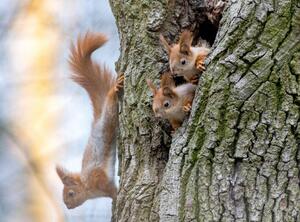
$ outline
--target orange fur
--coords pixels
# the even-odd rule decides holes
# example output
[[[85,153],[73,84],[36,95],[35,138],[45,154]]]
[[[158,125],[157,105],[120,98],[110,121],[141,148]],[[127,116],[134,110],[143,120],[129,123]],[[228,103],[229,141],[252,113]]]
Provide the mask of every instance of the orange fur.
[[[169,45],[162,35],[160,35],[160,41],[167,51],[169,56],[169,63],[171,72],[175,75],[182,76],[189,82],[193,82],[192,80],[198,75],[205,69],[204,65],[204,61],[208,54],[210,50],[208,45],[206,42],[201,44],[202,45],[193,48],[192,43],[193,38],[191,32],[186,30],[180,36],[179,42],[173,45]],[[201,59],[197,57],[201,54]]]
[[[106,38],[103,34],[87,33],[84,38],[79,37],[76,47],[72,44],[70,59],[70,64],[73,71],[72,79],[86,90],[92,102],[94,113],[94,119],[91,134],[83,156],[82,165],[82,169],[80,173],[71,173],[60,167],[56,168],[57,173],[64,185],[63,198],[66,205],[69,209],[74,208],[82,204],[88,199],[100,197],[107,197],[116,198],[117,189],[114,183],[114,170],[116,146],[116,130],[118,127],[118,99],[117,92],[123,88],[124,75],[122,75],[116,80],[112,74],[107,69],[100,66],[91,60],[91,53],[101,46],[106,42]]]
[[[147,83],[153,94],[154,95],[153,100],[152,108],[156,117],[167,119],[175,130],[180,127],[187,113],[185,112],[184,107],[185,106],[192,103],[196,86],[190,83],[181,85],[177,87],[175,85],[171,78],[170,73],[166,73],[162,76],[160,88],[158,89],[155,87],[151,80],[147,79]]]
[[[161,79],[160,86],[162,87],[167,86],[171,87],[175,87],[175,83],[170,72],[168,72],[164,73],[161,77]]]
[[[107,37],[101,33],[93,34],[88,32],[83,38],[79,36],[76,46],[73,43],[71,46],[71,53],[69,61],[70,66],[73,72],[72,79],[86,90],[90,97],[93,106],[95,119],[101,115],[103,103],[106,95],[114,83],[114,77],[106,67],[101,67],[91,59],[91,55],[95,50],[103,45],[107,41]]]
[[[190,31],[184,30],[186,31],[183,31],[180,37],[179,42],[179,52],[183,54],[187,55],[187,56],[192,54],[191,49],[192,39],[193,41],[192,33]]]

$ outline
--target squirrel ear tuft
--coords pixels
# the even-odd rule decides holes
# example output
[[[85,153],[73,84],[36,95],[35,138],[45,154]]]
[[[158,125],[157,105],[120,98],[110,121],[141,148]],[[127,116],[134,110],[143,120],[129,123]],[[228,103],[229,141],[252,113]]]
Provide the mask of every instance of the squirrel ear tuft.
[[[57,173],[64,185],[74,185],[78,184],[77,178],[74,177],[73,174],[72,174],[62,167],[60,166],[56,166],[56,171]]]
[[[177,96],[176,93],[174,93],[172,89],[170,87],[166,86],[167,87],[163,87],[163,95],[167,97],[174,98]]]
[[[167,86],[171,87],[175,87],[175,83],[172,77],[170,72],[166,72],[162,74],[161,78],[160,87],[164,87]]]
[[[168,53],[169,54],[170,54],[171,48],[171,47],[166,40],[162,34],[160,34],[160,41],[161,43],[167,51]]]
[[[179,41],[180,51],[181,53],[186,55],[190,55],[191,51],[192,50],[190,50],[193,39],[192,34],[190,31],[186,30],[187,31],[183,31],[180,37]]]
[[[157,89],[156,88],[150,79],[148,79],[146,80],[147,84],[152,92],[154,96],[157,92]]]
[[[59,177],[62,179],[64,178],[66,174],[65,169],[61,166],[57,165],[56,167],[56,171]]]

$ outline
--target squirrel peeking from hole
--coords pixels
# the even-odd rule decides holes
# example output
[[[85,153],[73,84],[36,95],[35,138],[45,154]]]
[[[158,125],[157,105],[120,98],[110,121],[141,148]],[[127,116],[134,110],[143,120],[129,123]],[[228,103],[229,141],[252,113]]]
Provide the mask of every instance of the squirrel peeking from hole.
[[[156,88],[152,81],[149,79],[146,80],[149,87],[153,95],[152,109],[156,117],[167,119],[170,123],[173,129],[173,131],[180,127],[191,109],[195,93],[200,76],[205,69],[205,60],[210,52],[211,48],[208,42],[204,40],[200,40],[197,45],[193,46],[192,44],[193,40],[193,33],[189,30],[185,30],[180,34],[178,43],[170,44],[161,33],[159,38],[168,55],[168,59],[170,72],[164,73],[161,77],[160,88]],[[223,12],[228,1],[226,0],[221,0],[217,1],[207,1],[207,9],[206,16],[208,21],[214,26],[218,26]],[[186,83],[176,86],[174,79],[176,77],[183,77]]]
[[[186,30],[181,33],[178,44],[170,45],[161,34],[160,36],[160,40],[162,44],[166,50],[168,54],[169,60],[169,65],[172,75],[183,76],[187,82],[196,83],[198,82],[199,75],[205,70],[204,62],[207,56],[210,51],[210,47],[208,43],[204,40],[200,42],[198,46],[192,46],[193,37],[191,31]]]
[[[147,78],[147,83],[153,95],[153,99],[152,108],[156,117],[159,117],[168,120],[174,130],[180,127],[185,118],[191,109],[194,96],[200,74],[205,70],[204,62],[210,50],[209,44],[203,41],[198,46],[192,46],[193,37],[191,32],[186,30],[180,36],[178,44],[169,45],[169,44],[161,34],[160,37],[160,41],[168,53],[169,60],[170,72],[164,73],[161,77],[160,88],[156,88],[151,80]],[[183,76],[187,83],[176,86],[173,77],[176,76]]]

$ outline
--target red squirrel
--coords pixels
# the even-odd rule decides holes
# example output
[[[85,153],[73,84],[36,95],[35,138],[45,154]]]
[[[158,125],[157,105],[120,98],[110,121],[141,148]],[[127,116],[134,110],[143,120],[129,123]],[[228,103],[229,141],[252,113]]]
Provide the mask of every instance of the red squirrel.
[[[178,43],[173,45],[169,45],[168,43],[162,35],[160,35],[160,40],[162,44],[167,51],[169,56],[169,63],[170,69],[173,75],[175,74],[179,76],[183,76],[187,81],[193,83],[197,83],[199,74],[205,70],[204,62],[210,50],[209,44],[204,41],[198,46],[192,46],[192,42],[193,38],[191,32],[186,30],[181,33],[180,38]]]
[[[72,45],[70,58],[69,60],[70,66],[73,72],[72,79],[86,90],[92,103],[94,116],[91,133],[83,155],[82,168],[80,173],[71,173],[59,166],[55,167],[57,172],[64,185],[63,194],[63,200],[69,210],[80,205],[90,198],[107,197],[116,198],[117,189],[114,183],[114,173],[116,149],[116,136],[118,125],[118,93],[123,87],[124,76],[122,75],[116,79],[112,73],[105,67],[100,66],[91,59],[91,55],[95,50],[103,45],[107,40],[106,36],[100,33],[87,33],[83,38],[79,37],[76,46]]]
[[[196,87],[196,85],[189,83],[183,84],[176,87],[170,73],[164,73],[161,79],[160,88],[158,89],[155,87],[151,80],[147,79],[147,83],[149,87],[153,94],[153,103],[152,108],[156,117],[167,119],[170,123],[173,129],[175,130],[180,127],[184,119],[189,111],[190,111]]]

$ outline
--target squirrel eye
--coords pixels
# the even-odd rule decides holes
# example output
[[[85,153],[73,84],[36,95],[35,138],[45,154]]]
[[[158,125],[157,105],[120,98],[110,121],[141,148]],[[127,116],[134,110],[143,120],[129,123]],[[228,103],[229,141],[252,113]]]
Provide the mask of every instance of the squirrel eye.
[[[164,107],[167,108],[170,106],[170,103],[167,101],[164,102]]]
[[[69,198],[70,197],[73,197],[75,194],[76,193],[72,190],[71,189],[68,193]]]
[[[186,64],[186,60],[184,59],[182,59],[181,62],[182,65],[185,65]]]

